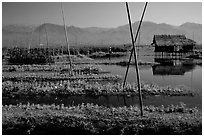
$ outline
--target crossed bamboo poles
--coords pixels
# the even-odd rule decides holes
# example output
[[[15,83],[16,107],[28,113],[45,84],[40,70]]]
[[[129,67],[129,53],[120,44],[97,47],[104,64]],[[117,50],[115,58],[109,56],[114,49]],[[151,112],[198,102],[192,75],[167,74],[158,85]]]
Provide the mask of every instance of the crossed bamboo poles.
[[[125,87],[127,76],[131,60],[132,56],[133,52],[134,53],[135,67],[137,76],[136,74],[137,85],[138,84],[139,100],[141,115],[142,117],[143,115],[143,109],[142,96],[141,91],[140,76],[138,65],[137,58],[137,53],[135,47],[135,45],[139,32],[143,19],[146,9],[148,2],[145,3],[145,5],[141,18],[137,31],[136,36],[134,41],[133,35],[132,26],[130,14],[129,9],[128,2],[126,2],[126,6],[128,17],[130,32],[132,44],[133,48],[132,47],[131,53],[130,55],[128,64],[124,80],[123,84],[123,88]]]

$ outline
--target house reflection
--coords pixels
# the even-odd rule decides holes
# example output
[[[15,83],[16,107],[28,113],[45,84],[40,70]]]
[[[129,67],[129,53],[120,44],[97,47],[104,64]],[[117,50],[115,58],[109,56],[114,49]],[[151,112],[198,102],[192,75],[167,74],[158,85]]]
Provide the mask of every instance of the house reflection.
[[[185,73],[190,71],[194,69],[195,67],[195,66],[191,60],[177,60],[159,59],[155,58],[155,62],[161,63],[153,66],[152,67],[153,75],[184,75]]]

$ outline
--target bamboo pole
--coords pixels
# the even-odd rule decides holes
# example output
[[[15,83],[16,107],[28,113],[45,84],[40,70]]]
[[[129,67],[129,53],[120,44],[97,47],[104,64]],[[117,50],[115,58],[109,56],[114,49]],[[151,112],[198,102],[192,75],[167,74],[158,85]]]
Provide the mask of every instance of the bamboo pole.
[[[66,26],[65,20],[64,13],[62,5],[62,4],[61,2],[61,7],[63,19],[64,27],[65,34],[67,47],[68,49],[68,53],[70,64],[70,68],[72,68],[72,64],[71,60],[69,47],[68,38]]]
[[[126,6],[128,17],[130,31],[131,37],[133,48],[134,57],[135,61],[135,65],[136,75],[137,73],[136,78],[138,86],[139,97],[139,101],[140,105],[141,116],[143,116],[143,106],[141,92],[140,77],[138,65],[137,58],[137,54],[134,43],[135,43],[133,36],[132,26],[131,19],[129,11],[128,2],[126,2]],[[138,34],[138,30],[137,33],[136,38]]]
[[[137,31],[134,42],[136,43],[136,42],[139,32],[143,19],[146,9],[148,2],[146,2],[145,5],[141,18]],[[129,69],[129,67],[131,60],[133,52],[133,48],[132,47],[131,52],[129,59],[128,64],[126,71],[124,80],[123,85],[123,89],[126,83],[127,76]]]

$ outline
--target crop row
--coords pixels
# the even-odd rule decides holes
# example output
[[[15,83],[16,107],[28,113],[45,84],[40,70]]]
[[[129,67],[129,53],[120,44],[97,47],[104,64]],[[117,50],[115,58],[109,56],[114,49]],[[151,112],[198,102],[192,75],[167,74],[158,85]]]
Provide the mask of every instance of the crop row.
[[[49,81],[45,82],[22,82],[4,81],[2,84],[2,90],[3,96],[13,96],[13,97],[21,95],[137,95],[138,93],[137,87],[136,84],[128,84],[123,88],[122,84],[119,83],[115,84],[107,82],[108,83],[97,83],[99,82],[92,83],[88,83],[84,81],[79,80],[71,82],[69,81],[63,81],[53,82]],[[160,87],[156,85],[152,84],[142,84],[141,86],[141,90],[143,95],[160,95],[181,96],[193,96],[197,94],[193,91],[187,88],[182,88],[164,87]]]
[[[163,134],[167,135],[172,134],[202,134],[202,123],[201,112],[195,108],[185,108],[185,104],[181,104],[176,106],[172,105],[164,107],[165,106],[154,107],[156,106],[144,106],[144,116],[139,116],[140,112],[138,107],[134,106],[126,107],[113,107],[109,108],[107,107],[90,104],[82,104],[77,106],[73,106],[55,105],[56,104],[49,105],[29,104],[25,105],[19,104],[17,105],[6,105],[2,107],[2,128],[3,134],[45,134],[49,135],[54,134],[132,134]]]

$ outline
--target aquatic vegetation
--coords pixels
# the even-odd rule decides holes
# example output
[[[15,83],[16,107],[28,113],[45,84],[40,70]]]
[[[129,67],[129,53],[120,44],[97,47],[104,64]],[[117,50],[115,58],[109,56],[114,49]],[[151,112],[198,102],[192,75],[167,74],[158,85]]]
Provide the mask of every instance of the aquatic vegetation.
[[[93,69],[90,73],[89,70],[84,69],[83,71],[79,71],[65,72],[22,72],[4,72],[2,75],[2,81],[8,81],[6,80],[17,81],[46,81],[46,80],[50,81],[65,80],[76,80],[80,79],[95,80],[115,81],[117,81],[121,80],[121,76],[117,75],[101,73],[102,74],[89,74],[92,73],[97,73],[97,71]]]
[[[122,85],[123,84],[119,83],[114,84],[109,82],[103,83],[96,82],[92,83],[90,83],[84,80],[59,80],[57,81],[32,81],[28,82],[18,81],[6,81],[2,82],[2,94],[4,98],[4,96],[13,97],[21,95],[75,95],[98,95],[96,96],[103,95],[138,95],[137,86],[134,82],[133,84],[127,83],[124,89]],[[178,96],[193,96],[197,93],[189,89],[185,89],[184,87],[179,88],[167,87],[159,87],[158,85],[152,84],[142,84],[141,87],[142,95],[145,96],[149,96],[149,95],[153,96],[157,95]]]
[[[2,67],[2,71],[5,72],[11,72],[15,71],[22,72],[28,71],[31,72],[46,71],[59,72],[63,71],[61,72],[66,72],[70,71],[69,65],[62,64],[58,65],[57,64],[43,65],[39,65],[36,64],[32,65],[3,65]],[[74,65],[72,69],[74,71],[80,71],[86,73],[84,72],[89,73],[87,72],[91,73],[92,72],[96,74],[102,72],[103,70],[99,67],[101,66],[95,65]]]
[[[64,65],[63,64],[59,65],[6,65],[3,67],[3,71],[2,80],[4,81],[8,80],[15,81],[41,81],[46,80],[50,81],[65,80],[72,80],[85,79],[91,81],[89,80],[110,81],[117,81],[121,80],[121,76],[109,74],[100,68],[100,66],[94,65],[74,65],[71,71],[68,65]]]
[[[91,58],[103,58],[116,57],[126,56],[128,54],[125,52],[114,52],[110,54],[111,53],[101,52],[94,52],[96,53],[92,53],[92,54],[88,56]]]
[[[144,117],[139,116],[140,112],[138,107],[134,106],[126,107],[108,107],[100,106],[92,104],[83,104],[76,106],[66,106],[63,104],[59,105],[51,104],[53,105],[25,104],[20,104],[14,105],[8,105],[2,106],[2,128],[3,134],[69,134],[132,134],[130,135],[137,134],[202,134],[202,123],[201,112],[195,108],[186,108],[184,104],[167,106],[144,106]],[[170,108],[173,111],[169,111]]]

